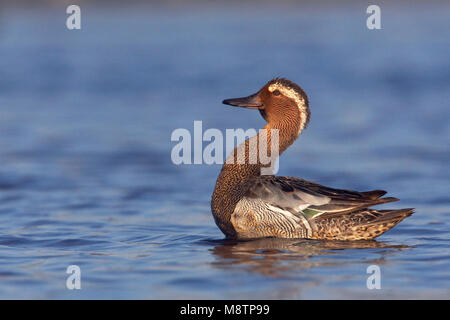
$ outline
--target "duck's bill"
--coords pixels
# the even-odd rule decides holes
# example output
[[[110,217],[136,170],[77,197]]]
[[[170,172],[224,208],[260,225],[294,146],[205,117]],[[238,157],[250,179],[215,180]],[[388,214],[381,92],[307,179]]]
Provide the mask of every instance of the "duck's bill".
[[[223,100],[223,104],[231,105],[231,106],[247,108],[252,109],[262,109],[263,105],[258,95],[254,94],[247,97],[229,99]]]

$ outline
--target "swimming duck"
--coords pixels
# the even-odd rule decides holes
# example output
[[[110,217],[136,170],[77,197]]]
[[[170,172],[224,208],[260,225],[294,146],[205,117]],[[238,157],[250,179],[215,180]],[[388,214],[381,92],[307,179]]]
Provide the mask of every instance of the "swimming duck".
[[[216,223],[227,238],[240,239],[248,239],[268,237],[285,238],[297,238],[339,240],[368,240],[379,236],[413,213],[413,209],[379,210],[371,209],[372,206],[399,200],[392,197],[381,197],[387,193],[382,190],[362,192],[331,188],[299,178],[261,174],[261,169],[265,166],[259,161],[249,161],[252,152],[259,152],[250,146],[251,137],[235,149],[230,156],[236,155],[239,148],[245,147],[245,162],[225,162],[217,179],[211,202],[211,208]],[[257,136],[266,135],[267,143],[271,141],[273,129],[277,130],[278,134],[279,155],[293,143],[306,127],[310,119],[309,101],[306,94],[295,82],[282,78],[275,78],[270,81],[255,94],[243,98],[227,99],[222,102],[232,106],[258,110],[267,123]]]

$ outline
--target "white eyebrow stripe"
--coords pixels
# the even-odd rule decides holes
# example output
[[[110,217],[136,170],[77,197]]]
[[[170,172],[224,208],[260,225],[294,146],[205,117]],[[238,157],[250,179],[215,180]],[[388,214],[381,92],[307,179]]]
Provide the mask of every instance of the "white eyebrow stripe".
[[[301,121],[299,130],[298,135],[305,128],[307,117],[307,112],[308,112],[305,104],[305,100],[293,89],[284,86],[278,83],[274,83],[267,88],[271,92],[278,90],[285,96],[294,100],[298,108],[299,108]]]

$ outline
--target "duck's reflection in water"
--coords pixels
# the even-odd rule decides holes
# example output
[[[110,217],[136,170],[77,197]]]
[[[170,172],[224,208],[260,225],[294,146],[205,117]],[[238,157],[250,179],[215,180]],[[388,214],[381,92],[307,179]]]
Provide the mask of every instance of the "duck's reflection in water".
[[[267,276],[278,277],[284,277],[289,276],[289,272],[323,266],[337,266],[345,264],[359,262],[382,265],[385,261],[384,257],[398,250],[409,247],[402,245],[394,245],[387,243],[373,240],[363,241],[335,241],[292,239],[265,238],[245,241],[224,240],[210,250],[219,258],[212,264],[216,267],[223,268],[240,265],[244,267],[249,271],[255,271]],[[377,250],[377,258],[367,259],[367,255],[360,251],[343,251],[346,249],[388,249],[386,250]],[[331,256],[338,254],[345,255],[335,258]]]

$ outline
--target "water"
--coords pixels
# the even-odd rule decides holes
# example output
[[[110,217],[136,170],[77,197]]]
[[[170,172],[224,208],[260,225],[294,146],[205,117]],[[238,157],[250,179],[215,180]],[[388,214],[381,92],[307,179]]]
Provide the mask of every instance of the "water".
[[[365,6],[351,3],[334,8],[331,4],[319,6],[222,5],[101,7],[83,5],[82,31],[65,30],[65,7],[55,4],[51,7],[2,8],[0,17],[0,298],[225,298],[301,299],[305,298],[450,298],[450,201],[449,190],[450,48],[448,4],[440,3],[424,7],[385,4],[382,8],[382,30],[370,31],[365,28]],[[209,200],[220,166],[171,164],[171,132],[178,127],[193,130],[193,120],[203,120],[203,128],[260,128],[264,123],[258,113],[220,105],[221,99],[250,94],[274,76],[284,76],[298,82],[310,96],[312,113],[311,124],[301,137],[281,158],[279,175],[297,176],[334,187],[364,190],[383,189],[402,200],[386,207],[416,207],[415,214],[375,241],[355,243],[265,239],[247,242],[225,242],[210,213]],[[77,264],[82,270],[82,290],[66,290],[66,267]],[[366,289],[367,269],[372,263],[381,267],[381,290]]]

